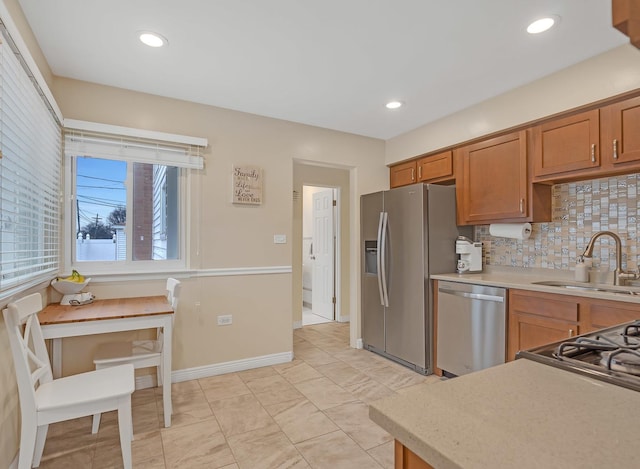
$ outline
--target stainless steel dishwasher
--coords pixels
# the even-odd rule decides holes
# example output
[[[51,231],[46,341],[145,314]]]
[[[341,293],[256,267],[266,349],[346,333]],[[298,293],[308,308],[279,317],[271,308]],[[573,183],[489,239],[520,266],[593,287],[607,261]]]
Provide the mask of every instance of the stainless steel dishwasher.
[[[458,376],[500,364],[505,363],[506,349],[506,289],[479,285],[445,281],[438,281],[437,336],[437,367],[443,370],[447,376]]]

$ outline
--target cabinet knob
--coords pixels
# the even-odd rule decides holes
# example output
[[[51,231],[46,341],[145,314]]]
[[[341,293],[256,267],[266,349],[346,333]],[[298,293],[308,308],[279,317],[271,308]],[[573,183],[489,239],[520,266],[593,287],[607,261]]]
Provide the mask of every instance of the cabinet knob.
[[[418,179],[421,180],[422,178],[422,166],[419,166],[418,169]]]
[[[613,139],[613,159],[616,160],[618,159],[618,143],[617,139]]]
[[[596,148],[596,144],[592,144],[591,147],[591,162],[594,163],[596,162],[595,152]]]
[[[411,180],[414,181],[415,181],[415,170],[413,167],[411,170]]]
[[[519,201],[519,207],[520,213],[524,213],[524,198],[521,198]]]
[[[574,335],[574,331],[573,329],[569,329],[568,333],[568,337],[573,337]]]

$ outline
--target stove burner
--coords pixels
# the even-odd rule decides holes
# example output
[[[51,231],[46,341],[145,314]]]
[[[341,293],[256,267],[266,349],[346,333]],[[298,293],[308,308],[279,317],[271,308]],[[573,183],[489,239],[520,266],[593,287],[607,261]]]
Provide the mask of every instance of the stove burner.
[[[615,326],[578,336],[567,341],[552,343],[529,350],[522,350],[517,353],[516,358],[525,358],[583,375],[595,379],[640,391],[640,319],[632,322]]]
[[[628,373],[640,376],[640,353],[631,350],[627,351],[621,349],[611,352],[601,352],[601,364],[607,367],[607,369]]]
[[[601,365],[610,370],[622,372],[640,376],[640,343],[638,339],[640,335],[640,323],[635,322],[624,327],[620,332],[598,334],[590,337],[579,337],[570,342],[564,342],[559,345],[553,355],[556,359],[567,361],[582,361],[597,365]]]

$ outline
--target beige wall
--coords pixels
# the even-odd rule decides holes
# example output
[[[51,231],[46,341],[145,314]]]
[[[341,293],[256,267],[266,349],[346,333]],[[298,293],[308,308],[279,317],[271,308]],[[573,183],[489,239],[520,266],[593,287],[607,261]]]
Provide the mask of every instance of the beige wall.
[[[53,77],[15,1],[9,0],[8,6],[45,77],[65,118],[77,119],[208,138],[209,147],[205,154],[205,170],[191,173],[188,191],[191,199],[189,252],[191,267],[199,272],[183,279],[182,299],[175,323],[173,370],[182,370],[292,351],[292,288],[294,273],[257,275],[219,276],[215,269],[291,266],[294,272],[301,268],[293,262],[293,172],[294,160],[348,168],[348,187],[343,199],[349,206],[343,212],[352,218],[343,222],[346,240],[343,252],[350,270],[359,263],[356,250],[350,245],[358,240],[358,211],[353,202],[360,194],[388,188],[388,174],[384,164],[384,141],[207,106],[61,78]],[[19,425],[18,396],[4,323],[0,319],[0,349],[3,359],[0,363],[0,467],[8,467],[17,454]],[[257,207],[234,206],[231,202],[231,169],[234,164],[260,165],[264,171],[264,203]],[[63,374],[68,375],[92,368],[91,357],[97,344],[103,341],[149,335],[144,333],[128,333],[68,339],[63,340]],[[96,278],[91,284],[91,291],[101,298],[161,294],[164,289],[164,280],[101,282]],[[350,282],[348,274],[343,289],[344,310],[352,314],[354,331],[358,330],[358,305],[357,282]],[[233,314],[233,325],[222,327],[216,326],[216,315]],[[287,245],[273,244],[273,234],[286,234]],[[353,344],[360,333],[352,332]]]
[[[52,91],[65,118],[77,119],[209,138],[209,147],[205,154],[205,170],[192,172],[188,191],[192,202],[190,217],[190,265],[200,273],[183,279],[182,297],[175,323],[173,370],[180,370],[292,351],[292,294],[293,274],[219,276],[214,269],[289,266],[296,272],[301,268],[293,263],[294,238],[293,234],[293,160],[302,160],[316,164],[348,167],[349,186],[343,198],[351,205],[344,211],[352,217],[343,223],[347,240],[345,247],[349,266],[358,265],[357,250],[349,245],[359,239],[357,218],[358,212],[352,205],[361,193],[387,188],[388,176],[384,163],[384,141],[207,106],[56,77],[53,81]],[[231,202],[231,169],[234,164],[254,164],[264,169],[264,203],[258,207],[234,206]],[[6,363],[2,373],[9,378],[1,384],[4,406],[0,467],[9,464],[16,452],[17,400],[11,367]],[[67,339],[63,341],[63,375],[92,369],[91,357],[98,342],[114,339],[112,335]],[[97,278],[91,283],[91,291],[100,298],[162,293],[165,281],[157,280],[101,283]],[[355,282],[349,283],[348,275],[344,292],[345,309],[354,315],[353,328],[358,329],[358,296]],[[233,314],[232,326],[216,326],[216,316],[220,314]],[[288,243],[283,245],[273,243],[273,234],[286,234]],[[128,333],[117,337],[135,337],[139,333]],[[354,343],[357,333],[351,336]]]
[[[631,45],[624,45],[516,89],[391,139],[386,142],[385,159],[386,164],[391,164],[495,132],[513,127],[564,111],[640,88],[640,51]]]
[[[293,159],[313,160],[327,164],[350,165],[354,176],[368,182],[360,185],[375,191],[387,185],[387,173],[383,163],[384,142],[377,140],[186,102],[56,77],[53,90],[64,117],[208,138],[211,147],[205,152],[205,171],[193,172],[189,189],[192,202],[190,252],[192,267],[203,270],[224,268],[290,266],[298,273],[299,266],[292,253],[299,253],[299,240],[293,232]],[[283,352],[292,351],[292,274],[273,274],[222,277],[206,276],[186,280],[176,323],[176,347],[174,351],[174,370]],[[254,164],[264,169],[264,203],[260,206],[235,206],[230,202],[231,186],[231,169],[234,164]],[[130,285],[95,284],[91,291],[100,288],[101,297],[132,294]],[[72,351],[74,340],[70,339],[63,360],[75,370],[85,366]],[[214,325],[218,314],[234,314],[233,326],[220,327]],[[357,301],[357,291],[347,283],[345,293],[346,301]],[[283,245],[273,243],[273,234],[286,234],[288,242]],[[354,220],[346,220],[348,233],[359,228]],[[359,195],[357,178],[353,193]],[[200,312],[196,312],[196,303],[200,303]]]

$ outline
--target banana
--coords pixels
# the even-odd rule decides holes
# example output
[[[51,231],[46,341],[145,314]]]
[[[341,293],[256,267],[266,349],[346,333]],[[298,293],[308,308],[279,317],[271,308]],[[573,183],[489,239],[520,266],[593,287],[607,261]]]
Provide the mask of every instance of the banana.
[[[85,277],[80,274],[77,270],[72,270],[72,274],[69,276],[62,279],[62,280],[79,283],[84,283],[85,279]]]

